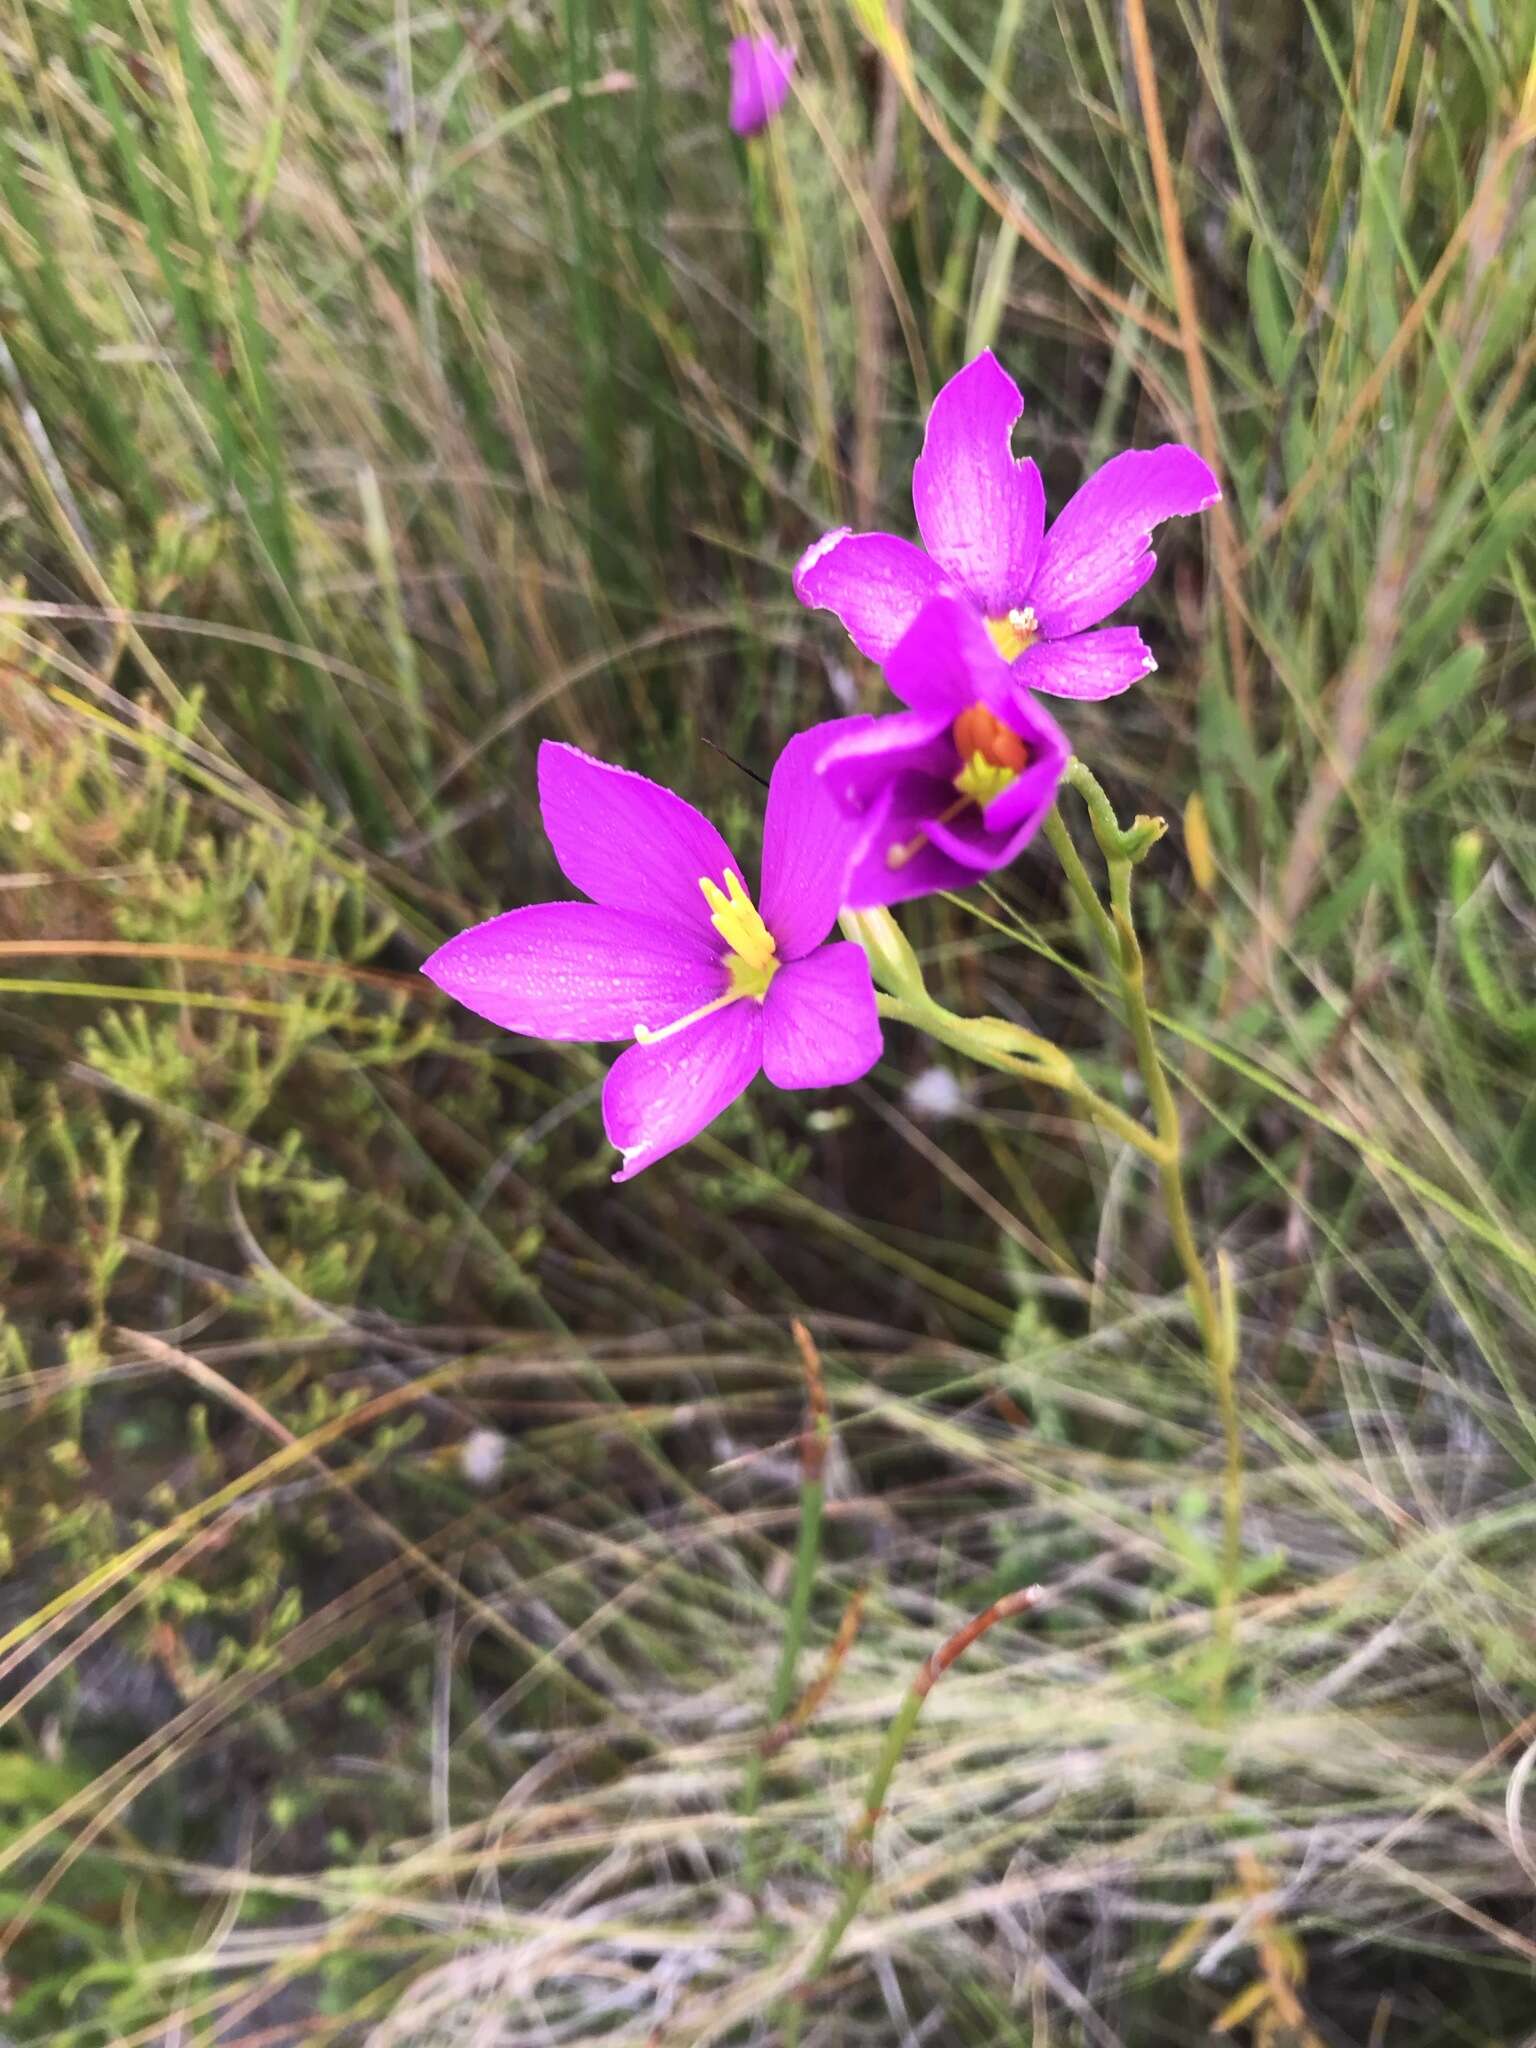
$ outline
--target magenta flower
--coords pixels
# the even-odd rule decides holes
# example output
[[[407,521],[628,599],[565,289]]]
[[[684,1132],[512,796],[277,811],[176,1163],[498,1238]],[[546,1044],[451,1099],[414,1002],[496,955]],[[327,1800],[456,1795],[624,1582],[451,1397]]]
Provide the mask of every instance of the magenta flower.
[[[511,1031],[555,1040],[638,1040],[613,1064],[603,1089],[603,1115],[608,1136],[624,1155],[616,1180],[625,1181],[698,1134],[744,1090],[760,1069],[781,1089],[847,1084],[865,1074],[880,1054],[881,1039],[869,966],[859,945],[824,942],[841,907],[851,836],[838,806],[815,773],[815,761],[848,721],[833,721],[791,739],[773,770],[766,806],[761,887],[756,908],[742,885],[740,865],[713,826],[684,800],[654,782],[563,744],[545,742],[537,760],[544,826],[565,877],[591,900],[542,904],[505,913],[458,935],[433,954],[422,969],[442,990],[477,1014]]]
[[[778,112],[787,95],[796,52],[793,46],[778,46],[770,36],[734,38],[729,47],[731,82],[729,125],[736,135],[746,137],[761,131]]]
[[[864,909],[974,884],[981,875],[1010,863],[1036,831],[1053,803],[1071,752],[1066,737],[1020,679],[1020,665],[1004,659],[973,606],[947,594],[930,600],[885,660],[886,681],[909,709],[873,720],[838,721],[844,730],[822,748],[817,767],[856,829],[846,907]]]
[[[834,610],[862,652],[882,665],[930,598],[948,590],[970,605],[1020,682],[1031,690],[1094,700],[1121,692],[1157,666],[1138,631],[1127,626],[1088,631],[1141,588],[1156,567],[1149,537],[1161,520],[1207,508],[1222,495],[1213,473],[1195,452],[1178,444],[1114,455],[1078,490],[1046,532],[1042,480],[1032,459],[1013,457],[1010,435],[1025,405],[1020,390],[988,350],[952,377],[935,398],[912,483],[916,520],[927,552],[896,536],[837,529],[812,544],[795,568],[794,587],[803,604]]]

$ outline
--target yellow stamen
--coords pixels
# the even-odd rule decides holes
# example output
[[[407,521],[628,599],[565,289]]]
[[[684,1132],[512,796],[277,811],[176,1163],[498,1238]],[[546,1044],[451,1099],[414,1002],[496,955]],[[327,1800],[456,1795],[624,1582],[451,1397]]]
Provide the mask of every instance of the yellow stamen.
[[[954,786],[966,796],[984,808],[1018,779],[1017,771],[991,762],[979,749],[971,755],[954,780]]]
[[[1027,766],[1031,757],[1026,742],[979,701],[963,710],[953,722],[952,735],[962,766],[952,781],[960,796],[933,822],[945,826],[973,804],[983,809],[1010,787]],[[886,865],[893,870],[907,865],[930,841],[926,828],[886,850]]]
[[[1022,737],[1004,724],[987,706],[976,702],[954,720],[952,735],[963,766],[954,779],[954,786],[984,808],[1011,785],[1029,763],[1029,750]]]
[[[738,1000],[741,992],[733,986],[717,998],[660,1029],[653,1029],[638,1020],[633,1027],[633,1035],[637,1043],[644,1045],[656,1044],[674,1036],[699,1021]]]
[[[778,967],[776,942],[744,888],[739,876],[732,870],[725,871],[725,890],[705,876],[698,883],[712,914],[711,921],[729,949],[725,958],[735,996],[749,995],[761,1000]]]
[[[700,877],[699,886],[711,911],[711,922],[729,949],[721,962],[729,973],[729,986],[719,997],[658,1030],[638,1021],[632,1030],[637,1043],[648,1045],[661,1042],[746,996],[761,1002],[779,966],[775,941],[734,870],[726,870],[724,890],[708,877]]]
[[[1017,659],[1039,636],[1039,626],[1033,608],[1017,607],[1009,610],[1005,616],[987,618],[985,623],[995,645],[1004,658],[1010,661]]]

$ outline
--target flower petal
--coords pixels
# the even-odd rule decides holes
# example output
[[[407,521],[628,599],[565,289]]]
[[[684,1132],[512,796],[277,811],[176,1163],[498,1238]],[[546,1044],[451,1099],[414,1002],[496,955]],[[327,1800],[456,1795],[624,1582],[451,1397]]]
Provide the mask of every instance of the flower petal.
[[[980,701],[1007,721],[1018,696],[1013,665],[998,651],[981,617],[965,601],[943,594],[929,601],[885,663],[885,678],[892,691],[917,712],[954,715]]]
[[[1154,527],[1170,516],[1195,513],[1220,500],[1220,488],[1208,465],[1192,450],[1177,443],[1146,451],[1130,451],[1111,458],[1073,496],[1046,534],[1027,599],[1047,637],[1061,639],[1097,623],[1138,590],[1156,568],[1149,541]]]
[[[943,885],[953,891],[972,885],[983,874],[992,873],[1011,865],[1035,835],[1054,801],[1054,786],[1047,801],[1038,804],[1007,834],[977,833],[972,837],[952,826],[934,825],[929,833],[936,853],[948,856],[956,862],[957,878]]]
[[[1040,641],[1025,650],[1012,666],[1015,679],[1030,690],[1083,700],[1098,700],[1120,694],[1158,666],[1140,633],[1135,628],[1115,627],[1078,633],[1061,640]]]
[[[828,721],[794,736],[782,751],[772,771],[766,807],[759,911],[776,941],[781,962],[794,961],[822,943],[842,907],[843,889],[853,849],[853,834],[846,814],[817,768],[832,739],[861,731],[876,722],[867,716]]]
[[[742,1093],[761,1067],[763,1006],[746,996],[657,1044],[632,1046],[617,1059],[607,1076],[601,1101],[608,1139],[625,1155],[614,1181],[626,1181],[697,1135]]]
[[[1034,834],[1054,800],[1070,754],[1068,739],[1041,703],[1020,687],[1008,712],[1008,723],[1025,740],[1031,758],[1017,780],[981,812],[974,805],[956,808],[954,739],[946,727],[924,747],[914,742],[903,752],[892,749],[882,762],[866,734],[839,743],[825,769],[829,778],[859,776],[851,792],[833,781],[850,806],[862,801],[863,822],[847,885],[848,908],[865,909],[970,886],[978,875],[1008,865]],[[876,727],[918,723],[914,713],[876,721]]]
[[[868,810],[848,882],[848,908],[865,909],[890,905],[948,889],[961,889],[973,882],[976,875],[929,839],[928,826],[943,811],[946,785],[914,777],[890,783]],[[894,865],[890,857],[894,849],[899,856]]]
[[[952,718],[947,710],[939,713],[903,712],[859,722],[860,729],[835,740],[820,756],[816,770],[845,812],[860,816],[897,777],[917,775],[927,783],[948,781],[955,773],[956,753],[950,733]]]
[[[633,1037],[637,1021],[658,1029],[719,996],[728,984],[717,939],[658,919],[587,903],[551,903],[510,911],[458,934],[435,952],[421,969],[438,987],[468,1009],[507,1030],[552,1040],[607,1040]]]
[[[729,47],[731,83],[729,126],[739,137],[757,133],[777,113],[787,95],[796,52],[793,46],[778,46],[770,36],[734,38]]]
[[[1022,393],[989,349],[952,377],[937,395],[928,418],[923,449],[913,472],[913,500],[918,525],[928,552],[945,572],[962,584],[987,614],[1000,617],[1024,602],[1039,553],[1044,522],[1044,491],[1035,462],[1012,455],[1011,431],[1025,408]]]
[[[1017,780],[985,807],[981,821],[988,838],[1011,838],[1027,823],[1030,837],[1054,802],[1072,752],[1067,736],[1041,704],[1033,703],[1016,720],[1016,728],[1026,740],[1030,761]],[[1007,857],[1010,861],[1024,841],[1019,840]]]
[[[844,527],[825,534],[803,553],[792,576],[796,595],[805,606],[833,610],[863,654],[877,663],[884,661],[930,597],[944,587],[944,576],[934,562],[912,543],[884,533],[855,533]]]
[[[544,824],[559,865],[571,883],[597,903],[671,921],[712,933],[709,909],[698,885],[704,876],[718,883],[728,867],[743,872],[717,830],[684,800],[648,778],[598,760],[567,744],[544,742],[538,756],[539,793]]]
[[[948,823],[935,820],[926,830],[934,851],[953,860],[964,878],[948,882],[947,887],[963,888],[981,876],[1011,865],[1035,834],[1054,803],[1067,758],[1064,753],[1059,758],[1045,759],[1035,764],[981,814],[971,811]]]
[[[763,1066],[768,1079],[777,1087],[790,1089],[845,1085],[867,1073],[881,1054],[882,1040],[869,964],[861,946],[839,941],[779,970],[770,985],[764,1002]]]

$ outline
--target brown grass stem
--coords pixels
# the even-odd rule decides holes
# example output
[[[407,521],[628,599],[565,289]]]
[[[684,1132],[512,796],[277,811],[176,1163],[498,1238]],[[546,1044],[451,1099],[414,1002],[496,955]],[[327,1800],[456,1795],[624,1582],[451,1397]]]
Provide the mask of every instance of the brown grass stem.
[[[956,1630],[923,1662],[888,1729],[867,1783],[863,1810],[847,1836],[844,1877],[838,1904],[821,1937],[786,2021],[785,2038],[791,2048],[798,2038],[804,2004],[831,1961],[869,1891],[873,1878],[873,1841],[894,1776],[927,1699],[936,1683],[967,1649],[999,1623],[1032,1609],[1042,1597],[1042,1587],[1029,1586],[1002,1597]]]

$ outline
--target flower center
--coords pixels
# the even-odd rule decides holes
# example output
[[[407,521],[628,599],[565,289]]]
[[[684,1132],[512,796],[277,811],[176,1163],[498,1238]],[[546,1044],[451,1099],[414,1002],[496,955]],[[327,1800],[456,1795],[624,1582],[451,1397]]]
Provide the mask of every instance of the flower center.
[[[1030,751],[1025,741],[979,701],[958,714],[950,730],[962,766],[951,782],[959,795],[933,823],[946,826],[974,804],[983,809],[1012,785],[1030,762]],[[903,867],[930,842],[927,830],[920,830],[910,840],[892,845],[886,852],[886,865],[893,870]]]
[[[699,886],[711,911],[711,922],[728,948],[723,960],[730,977],[726,991],[698,1009],[657,1029],[637,1021],[633,1028],[636,1041],[649,1046],[672,1037],[746,996],[762,1002],[779,965],[775,941],[734,870],[726,869],[724,889],[707,877],[699,877]]]
[[[761,1002],[779,965],[775,941],[736,873],[727,869],[724,889],[707,877],[700,877],[699,886],[711,910],[711,922],[728,948],[724,962],[731,976],[731,997],[752,996]]]
[[[953,786],[965,796],[985,807],[1015,782],[1029,762],[1029,751],[1023,739],[983,705],[976,702],[955,719],[951,732],[962,764]]]
[[[1039,626],[1034,610],[1029,607],[1014,607],[1001,617],[988,617],[985,621],[988,632],[1001,655],[1010,662],[1016,659],[1039,638]]]

